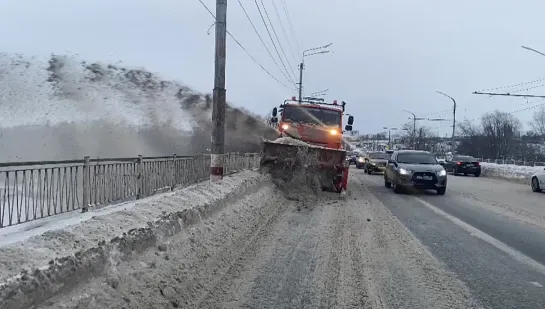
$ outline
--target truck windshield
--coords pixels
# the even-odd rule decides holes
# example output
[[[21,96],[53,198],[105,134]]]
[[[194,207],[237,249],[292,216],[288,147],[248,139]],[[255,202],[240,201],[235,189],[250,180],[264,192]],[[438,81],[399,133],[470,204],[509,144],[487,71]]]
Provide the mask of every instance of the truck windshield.
[[[327,109],[312,108],[308,107],[302,107],[290,105],[284,107],[284,109],[282,113],[283,117],[283,121],[290,122],[305,123],[318,125],[333,126],[340,126],[341,122],[341,112]]]

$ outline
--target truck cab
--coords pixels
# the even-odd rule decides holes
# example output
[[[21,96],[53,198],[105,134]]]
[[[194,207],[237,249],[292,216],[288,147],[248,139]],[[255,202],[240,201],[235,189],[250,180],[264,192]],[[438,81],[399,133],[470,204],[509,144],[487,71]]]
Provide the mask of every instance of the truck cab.
[[[299,102],[293,96],[291,100],[285,100],[279,110],[275,107],[273,110],[271,122],[278,123],[278,130],[281,136],[286,135],[314,145],[335,149],[343,149],[343,145],[342,140],[344,131],[352,131],[353,116],[349,115],[347,124],[343,130],[343,119],[346,102],[338,104],[336,100],[331,103],[326,103],[321,99],[307,100]]]

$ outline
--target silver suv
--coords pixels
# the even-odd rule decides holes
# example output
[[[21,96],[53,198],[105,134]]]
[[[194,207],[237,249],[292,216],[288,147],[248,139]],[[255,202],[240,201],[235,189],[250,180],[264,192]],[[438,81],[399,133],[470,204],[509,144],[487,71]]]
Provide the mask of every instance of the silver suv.
[[[438,195],[445,195],[447,184],[447,174],[444,168],[438,162],[435,156],[431,153],[426,151],[410,150],[400,150],[394,152],[391,158],[388,162],[384,175],[384,183],[387,188],[393,187],[395,193],[402,193],[404,189],[410,187],[422,190],[431,189],[436,190]]]

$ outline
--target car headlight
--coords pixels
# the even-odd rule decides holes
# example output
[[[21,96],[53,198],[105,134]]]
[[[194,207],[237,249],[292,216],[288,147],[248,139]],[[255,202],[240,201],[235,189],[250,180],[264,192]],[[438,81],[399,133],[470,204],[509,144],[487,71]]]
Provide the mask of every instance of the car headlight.
[[[370,162],[371,165],[376,165],[376,163],[374,162]]]
[[[289,125],[284,123],[284,125],[283,123],[281,127],[283,130],[287,130],[289,127]]]
[[[337,135],[338,133],[339,132],[335,129],[331,129],[330,132],[331,135]]]
[[[410,171],[403,168],[399,168],[399,173],[402,175],[409,175],[411,172]]]
[[[361,158],[358,158],[359,163],[360,162],[364,162],[364,159],[360,157]]]
[[[442,170],[438,172],[438,176],[446,176],[447,174],[446,170],[444,169],[442,169]]]

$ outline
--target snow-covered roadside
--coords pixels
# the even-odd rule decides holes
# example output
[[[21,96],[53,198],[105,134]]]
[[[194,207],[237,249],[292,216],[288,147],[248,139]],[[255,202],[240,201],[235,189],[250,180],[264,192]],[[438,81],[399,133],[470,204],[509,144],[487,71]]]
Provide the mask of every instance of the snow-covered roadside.
[[[160,241],[168,238],[186,228],[213,214],[224,206],[259,188],[265,177],[253,171],[246,171],[225,178],[224,182],[217,184],[206,182],[196,184],[173,193],[138,201],[128,209],[117,207],[118,211],[111,212],[106,216],[96,216],[89,219],[61,229],[51,230],[37,236],[0,248],[0,308],[25,308],[68,290],[78,283],[86,280],[90,277],[100,275],[105,269],[109,262],[113,258],[122,260],[156,245]]]
[[[529,166],[507,165],[498,164],[494,163],[490,163],[482,162],[481,164],[482,176],[499,178],[526,184],[530,184],[530,176],[537,171],[545,168],[545,167],[539,166],[533,167]]]

